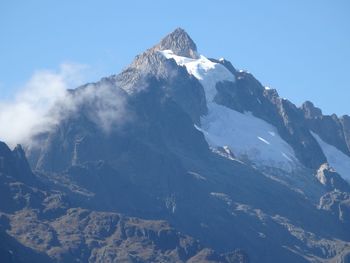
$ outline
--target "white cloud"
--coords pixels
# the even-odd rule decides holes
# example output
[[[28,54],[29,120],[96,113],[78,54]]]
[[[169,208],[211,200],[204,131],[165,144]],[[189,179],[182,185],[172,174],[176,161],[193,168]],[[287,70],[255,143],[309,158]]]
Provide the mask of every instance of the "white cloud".
[[[23,144],[30,147],[37,146],[33,140],[33,135],[48,131],[51,129],[69,114],[79,113],[80,106],[84,105],[84,114],[104,132],[109,133],[115,127],[126,120],[130,120],[131,114],[126,112],[125,101],[121,91],[114,86],[107,83],[90,84],[80,89],[76,89],[73,97],[67,89],[73,89],[85,82],[85,76],[87,72],[87,67],[79,64],[70,64],[66,63],[61,65],[57,71],[47,70],[42,70],[35,72],[29,80],[17,93],[15,97],[12,101],[0,102],[0,140],[13,147],[17,144]]]
[[[108,134],[109,133],[119,124],[123,123],[128,120],[130,120],[132,116],[131,112],[126,110],[125,100],[123,94],[122,96],[121,91],[114,86],[109,84],[91,84],[82,89],[78,90],[78,92],[74,98],[67,99],[64,105],[65,109],[71,112],[76,111],[83,103],[86,108],[84,112],[90,120],[96,124],[103,131]]]
[[[0,102],[0,140],[4,141],[13,147],[15,144],[27,142],[33,134],[47,130],[58,121],[57,116],[49,116],[48,111],[59,101],[64,101],[67,95],[67,89],[74,88],[79,85],[84,81],[83,73],[87,67],[83,65],[77,64],[66,63],[61,65],[57,71],[47,70],[42,70],[35,72],[29,80],[18,92],[13,100],[4,102]]]

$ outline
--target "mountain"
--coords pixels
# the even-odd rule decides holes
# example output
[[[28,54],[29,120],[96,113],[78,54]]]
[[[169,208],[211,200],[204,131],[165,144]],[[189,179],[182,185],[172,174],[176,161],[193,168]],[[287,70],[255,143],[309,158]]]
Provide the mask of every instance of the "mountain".
[[[224,254],[219,254],[213,250],[203,247],[198,241],[187,235],[182,234],[162,220],[146,220],[110,212],[94,211],[84,208],[82,202],[66,194],[64,189],[54,186],[43,177],[33,174],[27,166],[26,159],[20,146],[11,151],[4,143],[0,143],[0,158],[2,164],[0,171],[1,206],[0,219],[0,256],[1,262],[77,262],[136,262],[162,262],[166,261],[177,262],[244,262],[245,254],[239,250]]]
[[[309,101],[299,107],[279,96],[276,90],[265,87],[248,72],[236,69],[226,59],[212,59],[199,54],[196,44],[184,30],[179,28],[140,55],[122,72],[69,91],[66,99],[58,102],[52,110],[59,119],[49,131],[36,134],[30,143],[11,151],[4,145],[0,157],[6,169],[1,172],[1,200],[8,200],[0,205],[4,224],[2,234],[15,249],[10,248],[7,240],[0,250],[15,262],[37,256],[44,261],[71,262],[75,259],[85,262],[247,262],[350,262],[350,116],[326,116]],[[25,246],[29,253],[22,256],[20,246]],[[25,154],[33,171],[29,167]]]

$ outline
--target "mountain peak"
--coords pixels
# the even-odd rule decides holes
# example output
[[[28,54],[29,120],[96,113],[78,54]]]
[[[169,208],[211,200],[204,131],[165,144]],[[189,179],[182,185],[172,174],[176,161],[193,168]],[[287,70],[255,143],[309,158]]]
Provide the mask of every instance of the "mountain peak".
[[[305,101],[302,105],[301,107],[302,111],[303,109],[304,115],[307,119],[311,119],[322,116],[322,112],[319,108],[315,107],[313,103],[309,101]]]
[[[196,45],[194,42],[185,30],[181,28],[176,28],[174,31],[163,38],[158,45],[155,46],[155,49],[162,50],[172,50],[176,55],[194,58],[198,58],[197,49]]]

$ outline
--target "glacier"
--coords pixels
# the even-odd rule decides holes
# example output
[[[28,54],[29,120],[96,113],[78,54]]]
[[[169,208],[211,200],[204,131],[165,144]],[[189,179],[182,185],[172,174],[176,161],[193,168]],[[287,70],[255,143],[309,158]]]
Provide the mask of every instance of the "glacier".
[[[345,154],[339,150],[335,147],[323,141],[316,133],[312,132],[311,132],[314,137],[319,144],[323,152],[326,157],[329,164],[334,170],[342,176],[342,178],[349,182],[350,182],[350,157]]]
[[[226,67],[219,63],[214,62],[202,55],[197,59],[190,58],[176,55],[170,50],[158,51],[163,54],[167,59],[174,59],[179,66],[185,66],[187,72],[197,78],[204,88],[208,110],[208,114],[201,117],[201,127],[196,126],[204,135],[208,143],[212,148],[223,147],[228,147],[237,159],[246,161],[248,160],[258,167],[270,167],[277,168],[289,173],[293,172],[300,165],[291,146],[280,137],[276,128],[263,120],[254,116],[249,112],[241,113],[224,106],[217,104],[214,99],[217,92],[216,87],[217,82],[226,81],[236,82],[235,77]]]

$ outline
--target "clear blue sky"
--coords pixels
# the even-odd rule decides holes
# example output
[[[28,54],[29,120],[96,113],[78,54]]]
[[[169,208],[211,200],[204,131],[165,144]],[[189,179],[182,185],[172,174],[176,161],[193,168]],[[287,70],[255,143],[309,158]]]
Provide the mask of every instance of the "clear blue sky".
[[[89,65],[93,70],[88,80],[96,80],[106,75],[116,73],[131,62],[134,56],[156,43],[165,35],[177,27],[184,27],[197,44],[199,52],[209,57],[226,57],[236,68],[249,70],[264,84],[277,89],[281,95],[298,104],[310,99],[326,113],[334,112],[338,114],[350,113],[350,0],[264,0],[172,1],[116,1],[42,0],[22,1],[12,0],[0,2],[0,100],[14,95],[17,88],[27,81],[36,69],[57,69],[62,62],[75,62]]]

